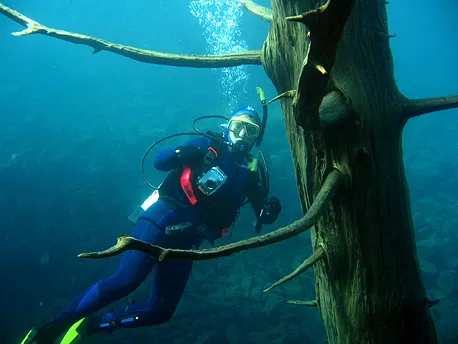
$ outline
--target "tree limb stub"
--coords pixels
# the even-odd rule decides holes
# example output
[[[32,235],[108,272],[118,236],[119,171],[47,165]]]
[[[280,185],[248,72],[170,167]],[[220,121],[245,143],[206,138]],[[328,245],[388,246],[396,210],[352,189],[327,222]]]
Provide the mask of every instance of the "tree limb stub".
[[[319,119],[320,123],[323,127],[340,123],[344,119],[348,118],[351,112],[351,107],[344,95],[339,91],[332,91],[324,97],[319,108]],[[297,93],[297,90],[289,90],[282,93],[267,102],[269,104],[276,101],[280,99],[287,98],[294,99]]]
[[[403,110],[404,119],[408,119],[433,112],[438,111],[450,109],[458,107],[458,95],[452,96],[431,98],[408,100],[407,99],[406,104]]]
[[[298,267],[291,273],[285,276],[273,284],[268,288],[263,291],[267,292],[276,287],[286,282],[291,280],[305,272],[324,256],[324,251],[322,247],[318,247],[312,255],[308,258]]]
[[[85,35],[47,27],[0,3],[0,13],[27,28],[22,31],[11,34],[17,36],[32,34],[41,34],[52,37],[72,43],[84,45],[92,47],[95,53],[104,50],[145,63],[149,63],[182,67],[209,68],[232,67],[246,64],[261,65],[261,51],[259,50],[217,55],[204,55],[176,54],[166,53],[132,47],[115,43],[102,39]]]
[[[295,115],[296,123],[305,129],[311,128],[319,126],[319,108],[326,90],[329,78],[329,74],[334,64],[337,50],[337,46],[343,33],[344,27],[356,0],[328,0],[325,4],[317,9],[307,12],[297,16],[287,17],[287,20],[300,22],[306,25],[310,32],[310,44],[309,51],[304,61],[301,73],[298,81],[297,94],[294,100]]]
[[[429,308],[436,305],[441,301],[438,299],[430,300],[432,299],[426,299],[426,301],[428,308]]]
[[[269,104],[283,98],[289,98],[293,99],[294,98],[296,94],[296,90],[289,90],[287,91],[282,93],[278,95],[272,99],[267,102],[267,104]]]
[[[253,14],[269,22],[272,22],[273,18],[272,14],[272,10],[257,4],[254,1],[250,0],[242,0],[241,3],[244,8]]]
[[[326,211],[330,202],[342,183],[343,179],[343,175],[335,169],[327,177],[309,210],[304,217],[287,226],[266,234],[219,247],[211,249],[197,250],[185,250],[164,248],[124,235],[119,236],[116,245],[104,251],[100,252],[82,253],[77,256],[81,258],[90,258],[97,259],[111,257],[119,254],[128,250],[137,250],[156,257],[161,261],[167,258],[181,258],[195,260],[207,260],[226,256],[249,249],[266,246],[272,244],[288,239],[304,232],[315,224],[322,213]]]
[[[292,300],[290,300],[286,303],[291,304],[304,306],[311,307],[318,307],[317,301],[316,300],[310,301]]]

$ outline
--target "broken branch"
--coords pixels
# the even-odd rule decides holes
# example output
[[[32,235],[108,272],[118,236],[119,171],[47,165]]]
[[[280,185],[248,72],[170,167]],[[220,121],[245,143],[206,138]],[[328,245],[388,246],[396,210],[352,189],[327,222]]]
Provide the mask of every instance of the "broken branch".
[[[257,4],[254,1],[250,0],[242,0],[241,3],[244,8],[253,14],[269,22],[272,22],[272,10]]]
[[[209,68],[230,67],[248,64],[261,65],[261,51],[259,50],[217,55],[204,55],[176,54],[166,53],[132,47],[115,43],[102,39],[85,35],[47,27],[0,3],[0,13],[27,28],[22,31],[11,34],[17,36],[21,36],[31,34],[41,34],[69,42],[75,44],[79,44],[89,46],[93,48],[95,53],[104,50],[136,60],[141,62],[182,67]]]
[[[286,302],[289,304],[292,304],[304,306],[311,307],[317,307],[318,305],[316,300],[310,301],[291,300],[290,300]]]
[[[432,112],[450,109],[458,107],[458,95],[453,96],[430,98],[407,100],[403,110],[403,117],[407,120],[421,115],[430,113]]]
[[[319,108],[319,121],[322,126],[326,126],[336,124],[349,117],[351,110],[351,108],[347,100],[343,94],[339,91],[333,91],[324,97]],[[267,102],[269,104],[283,98],[289,98],[294,99],[297,94],[297,90],[289,90],[282,93]]]
[[[263,291],[265,292],[269,291],[272,289],[286,282],[291,280],[300,275],[306,271],[318,261],[323,258],[324,254],[324,251],[322,247],[319,247],[317,250],[298,267],[291,273],[285,276],[273,284],[268,288]]]
[[[395,38],[398,36],[395,34],[389,34],[382,32],[376,32],[376,34],[378,37],[385,38]]]
[[[296,93],[297,93],[296,90],[289,90],[287,91],[282,93],[278,95],[266,103],[269,104],[273,102],[282,98],[291,98],[291,99],[295,97]]]
[[[441,301],[438,299],[430,300],[432,299],[426,299],[426,303],[428,308],[429,308],[436,305]]]
[[[314,26],[319,19],[320,15],[327,10],[331,2],[331,0],[327,0],[324,4],[315,9],[301,14],[296,16],[290,16],[285,19],[287,20],[294,21],[303,23],[308,27]]]
[[[125,235],[119,236],[116,245],[104,251],[100,252],[82,253],[77,256],[81,258],[90,258],[97,259],[111,257],[128,250],[137,250],[156,257],[161,261],[167,258],[180,258],[196,260],[207,260],[227,256],[242,251],[253,248],[262,247],[288,239],[304,232],[315,224],[323,212],[326,211],[330,202],[333,198],[343,179],[343,175],[334,169],[326,178],[320,190],[308,211],[303,218],[289,225],[272,232],[256,237],[211,249],[197,250],[187,250],[163,248]]]

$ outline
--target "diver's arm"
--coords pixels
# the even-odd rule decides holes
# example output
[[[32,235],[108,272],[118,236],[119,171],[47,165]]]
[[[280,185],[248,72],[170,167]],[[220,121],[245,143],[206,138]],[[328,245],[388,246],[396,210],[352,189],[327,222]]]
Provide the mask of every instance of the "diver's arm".
[[[260,184],[258,172],[250,172],[248,183],[247,193],[246,194],[249,201],[255,214],[257,219],[259,219],[261,211],[267,199],[268,195],[267,191]]]
[[[180,160],[176,153],[175,154],[175,149],[164,149],[159,152],[156,156],[154,160],[154,166],[157,170],[166,172],[171,170],[179,166]]]
[[[186,142],[182,145],[174,149],[165,149],[159,152],[156,156],[154,162],[154,166],[157,170],[161,171],[166,172],[179,167],[183,166],[183,163],[191,158],[200,158],[202,155],[202,159],[207,146],[208,148],[208,143],[206,139],[202,137],[196,139],[190,140]]]
[[[259,224],[271,224],[275,222],[278,216],[282,209],[280,201],[275,197],[268,197],[268,191],[260,185],[258,173],[251,173],[248,185],[247,196],[255,213],[257,219]]]

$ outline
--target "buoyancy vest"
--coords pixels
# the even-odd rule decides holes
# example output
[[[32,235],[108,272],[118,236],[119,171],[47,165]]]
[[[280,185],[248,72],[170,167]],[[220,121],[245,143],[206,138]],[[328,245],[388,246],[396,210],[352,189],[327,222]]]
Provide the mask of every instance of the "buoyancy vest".
[[[212,168],[218,166],[218,160],[223,152],[223,143],[216,140],[212,140],[202,163],[192,167],[179,168],[171,171],[162,184],[159,190],[160,198],[177,210],[181,209],[185,211],[194,211],[198,213],[199,223],[194,225],[206,225],[215,239],[225,235],[228,229],[235,221],[239,213],[240,207],[244,197],[241,191],[239,192],[241,200],[236,197],[231,197],[226,193],[216,192],[210,195],[205,195],[197,184],[198,178]],[[234,185],[241,190],[245,190],[245,185],[248,180],[249,171],[246,160],[242,164],[235,166],[236,171],[230,171],[231,175],[226,182]]]

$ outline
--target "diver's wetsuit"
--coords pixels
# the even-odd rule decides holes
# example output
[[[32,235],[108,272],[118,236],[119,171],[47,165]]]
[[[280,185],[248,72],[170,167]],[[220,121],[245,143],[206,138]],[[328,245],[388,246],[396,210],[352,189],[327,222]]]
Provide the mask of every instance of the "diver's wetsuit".
[[[213,240],[221,236],[221,230],[232,225],[245,198],[249,198],[256,213],[258,215],[268,194],[259,183],[258,173],[251,172],[247,167],[247,156],[237,161],[226,145],[222,144],[217,149],[218,157],[214,164],[221,168],[227,176],[225,184],[212,196],[202,196],[196,205],[191,206],[181,189],[179,179],[182,168],[181,163],[174,150],[165,150],[160,152],[155,159],[155,168],[162,171],[172,171],[162,185],[166,184],[165,197],[160,189],[160,199],[149,208],[141,217],[130,236],[163,247],[185,249],[198,248],[204,239]],[[102,327],[110,327],[109,322],[114,321],[112,325],[124,327],[134,327],[158,324],[168,321],[173,314],[181,298],[191,271],[193,262],[189,260],[173,259],[160,262],[155,258],[138,251],[127,251],[123,256],[121,264],[115,274],[99,281],[88,289],[63,310],[56,321],[74,322],[131,293],[141,284],[151,271],[153,271],[152,294],[148,302],[131,304],[127,308],[112,311],[104,315],[100,322]],[[207,230],[201,232],[191,229],[177,235],[165,234],[165,226],[189,222],[195,225],[203,223],[207,224]],[[204,155],[215,142],[204,136],[186,143],[196,145]],[[172,194],[177,202],[169,202]]]

